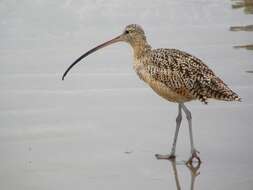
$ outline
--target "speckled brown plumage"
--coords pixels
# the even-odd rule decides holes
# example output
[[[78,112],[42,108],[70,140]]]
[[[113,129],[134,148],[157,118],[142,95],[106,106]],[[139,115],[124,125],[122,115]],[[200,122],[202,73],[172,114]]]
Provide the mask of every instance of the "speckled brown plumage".
[[[153,79],[162,83],[165,84],[166,87],[182,96],[187,96],[189,100],[197,99],[207,104],[207,99],[210,98],[227,101],[240,100],[237,94],[230,89],[220,78],[216,76],[212,70],[199,59],[189,54],[179,50],[173,49],[156,49],[152,50],[142,57],[141,56],[137,62],[143,62],[143,66],[147,72],[146,75],[150,75]]]

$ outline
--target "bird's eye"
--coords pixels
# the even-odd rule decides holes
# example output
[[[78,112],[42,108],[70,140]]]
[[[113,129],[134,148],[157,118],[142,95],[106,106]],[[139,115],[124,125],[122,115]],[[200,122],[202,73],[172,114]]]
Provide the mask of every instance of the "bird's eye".
[[[128,34],[129,32],[129,30],[126,30],[125,33]]]

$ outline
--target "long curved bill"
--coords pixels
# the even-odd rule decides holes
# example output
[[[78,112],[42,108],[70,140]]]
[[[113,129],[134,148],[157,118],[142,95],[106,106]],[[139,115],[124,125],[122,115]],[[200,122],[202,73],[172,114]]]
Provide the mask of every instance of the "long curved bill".
[[[121,41],[122,41],[121,39],[122,35],[120,35],[115,38],[113,38],[113,39],[101,44],[94,48],[93,48],[82,55],[71,64],[64,73],[62,77],[62,80],[64,80],[64,79],[72,67],[74,66],[80,61],[87,56],[96,51],[111,44]]]

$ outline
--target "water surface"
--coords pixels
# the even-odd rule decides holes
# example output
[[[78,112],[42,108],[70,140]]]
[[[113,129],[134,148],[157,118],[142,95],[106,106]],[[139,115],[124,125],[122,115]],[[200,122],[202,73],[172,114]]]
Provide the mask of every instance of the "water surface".
[[[94,1],[72,0],[42,1],[19,1],[1,0],[0,5],[0,63],[0,153],[0,189],[16,190],[85,189],[93,190],[102,189],[147,189],[184,189],[191,189],[194,183],[194,190],[211,190],[238,189],[251,190],[253,186],[253,161],[252,136],[253,86],[252,69],[253,52],[232,47],[253,44],[252,31],[245,29],[252,24],[253,17],[250,6],[246,6],[250,1],[193,0],[147,1],[108,1],[100,0]],[[190,147],[187,123],[183,121],[178,140],[176,165],[168,161],[154,159],[155,153],[169,153],[174,133],[177,106],[160,98],[142,82],[138,78],[132,70],[132,51],[127,44],[116,44],[89,57],[73,69],[65,81],[61,81],[61,76],[68,65],[85,51],[96,45],[121,33],[125,25],[130,23],[138,23],[145,29],[149,42],[154,48],[163,47],[182,49],[200,58],[206,63],[235,91],[242,97],[243,103],[231,103],[212,101],[207,106],[197,102],[186,103],[193,115],[193,129],[196,146],[203,162],[195,173],[182,163],[188,159]],[[237,27],[238,32],[231,30],[231,27]]]

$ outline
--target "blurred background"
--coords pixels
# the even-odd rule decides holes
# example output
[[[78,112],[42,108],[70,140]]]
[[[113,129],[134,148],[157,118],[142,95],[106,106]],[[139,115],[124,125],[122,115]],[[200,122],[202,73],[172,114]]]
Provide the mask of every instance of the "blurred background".
[[[199,57],[236,92],[242,97],[243,103],[232,103],[212,101],[207,106],[197,102],[186,103],[192,112],[195,143],[203,163],[199,169],[201,174],[195,178],[195,189],[239,189],[250,190],[253,186],[253,151],[251,146],[253,131],[251,118],[253,109],[253,32],[253,0],[175,0],[159,1],[77,0],[0,0],[0,161],[0,189],[13,190],[85,189],[177,189],[173,168],[169,162],[155,160],[154,153],[169,153],[175,128],[175,120],[177,113],[177,105],[166,101],[159,97],[137,77],[132,68],[132,50],[127,44],[119,43],[104,49],[90,56],[84,60],[70,72],[65,81],[61,81],[61,77],[66,68],[80,55],[91,48],[121,33],[126,25],[133,23],[139,24],[144,28],[149,42],[153,48],[178,48]],[[177,149],[178,161],[181,163],[189,157],[190,150],[187,123],[184,119],[180,132]],[[182,189],[190,189],[192,179],[191,170],[182,164],[176,164]]]

